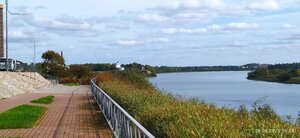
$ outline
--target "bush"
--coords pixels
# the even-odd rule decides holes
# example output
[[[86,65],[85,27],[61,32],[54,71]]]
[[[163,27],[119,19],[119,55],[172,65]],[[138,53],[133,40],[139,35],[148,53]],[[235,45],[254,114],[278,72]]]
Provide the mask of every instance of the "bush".
[[[61,78],[59,79],[60,83],[64,84],[73,83],[77,83],[78,81],[76,78],[72,77],[64,77],[66,78]]]
[[[249,117],[249,113],[245,105],[240,105],[237,111],[237,113],[238,117],[245,118]]]
[[[125,81],[130,82],[133,84],[137,84],[135,85],[138,86],[146,87],[150,86],[150,83],[146,80],[146,76],[143,74],[135,71],[129,70],[125,70],[127,71],[117,72],[121,79]]]
[[[300,112],[299,110],[298,116],[296,120],[296,121],[295,125],[299,127],[300,127]]]
[[[61,84],[67,84],[74,83],[82,85],[88,85],[90,84],[90,80],[95,76],[97,75],[91,74],[89,76],[85,76],[81,78],[72,77],[68,77],[60,78],[59,80]]]
[[[270,75],[269,74],[269,70],[265,68],[260,68],[256,70],[249,73],[248,72],[248,77],[246,78],[251,79],[256,79]]]
[[[85,76],[89,76],[90,74],[90,70],[86,67],[82,65],[70,65],[69,70],[72,76],[73,76],[79,79]]]
[[[278,80],[282,82],[290,80],[292,77],[290,74],[286,73],[282,74],[277,77]]]

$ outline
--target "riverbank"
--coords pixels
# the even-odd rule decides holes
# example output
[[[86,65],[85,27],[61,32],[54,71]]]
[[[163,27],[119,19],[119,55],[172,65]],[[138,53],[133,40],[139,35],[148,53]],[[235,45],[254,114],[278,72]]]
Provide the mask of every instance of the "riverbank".
[[[217,108],[216,106],[202,102],[192,98],[188,99],[184,99],[159,91],[147,82],[143,81],[139,84],[133,82],[139,82],[144,77],[133,78],[135,77],[126,78],[126,75],[121,76],[111,73],[104,73],[99,76],[98,79],[101,88],[105,91],[118,103],[123,107],[154,135],[158,137],[216,137],[220,136],[229,137],[263,137],[261,136],[274,137],[278,136],[295,137],[300,136],[300,128],[288,122],[284,122],[275,113],[270,106],[264,105],[258,101],[254,103],[252,109],[248,110],[242,106],[236,111],[236,110],[229,108]],[[274,132],[262,131],[265,130],[272,130],[270,129],[288,130],[288,133],[281,131]]]

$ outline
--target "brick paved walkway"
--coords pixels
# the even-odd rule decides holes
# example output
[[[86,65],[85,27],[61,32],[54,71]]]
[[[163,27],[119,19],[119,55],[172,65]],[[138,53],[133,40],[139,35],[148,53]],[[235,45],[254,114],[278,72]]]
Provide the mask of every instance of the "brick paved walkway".
[[[23,104],[29,104],[30,100],[50,95],[55,95],[55,102],[47,106],[48,110],[44,116],[34,128],[24,129],[0,129],[0,137],[19,137],[23,138],[42,137],[44,138],[49,137],[57,137],[61,138],[65,137],[70,138],[76,137],[89,138],[87,137],[95,138],[99,137],[108,138],[112,137],[112,133],[99,109],[97,105],[90,94],[89,88],[88,86],[72,87],[66,88],[65,86],[59,86],[64,87],[64,91],[65,92],[60,93],[56,91],[55,93],[35,93],[27,94],[15,97],[11,99],[0,100],[0,112],[4,111],[10,108]],[[67,89],[69,91],[65,91]]]

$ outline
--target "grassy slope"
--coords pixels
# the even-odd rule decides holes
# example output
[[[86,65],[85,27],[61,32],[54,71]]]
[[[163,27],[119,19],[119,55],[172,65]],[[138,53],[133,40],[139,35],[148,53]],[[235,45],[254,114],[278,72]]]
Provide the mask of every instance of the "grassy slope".
[[[31,103],[47,104],[49,104],[53,102],[54,100],[54,96],[49,96],[41,98],[34,100],[32,100]]]
[[[46,111],[47,110],[45,107],[26,105],[23,105],[16,107],[9,110],[5,112],[0,113],[0,129],[4,129],[23,128],[32,128],[39,119]]]
[[[158,137],[216,137],[220,136],[227,137],[266,137],[264,136],[274,137],[282,135],[287,137],[294,136],[300,136],[300,128],[286,122],[282,122],[279,117],[275,114],[269,106],[255,103],[251,111],[241,108],[238,112],[232,109],[220,108],[199,101],[194,99],[186,100],[180,99],[168,94],[164,94],[151,86],[145,87],[147,86],[142,87],[120,79],[112,75],[102,75],[102,82],[100,85],[113,99],[123,107],[154,135]],[[272,131],[276,128],[275,132]],[[109,79],[110,77],[114,79]]]

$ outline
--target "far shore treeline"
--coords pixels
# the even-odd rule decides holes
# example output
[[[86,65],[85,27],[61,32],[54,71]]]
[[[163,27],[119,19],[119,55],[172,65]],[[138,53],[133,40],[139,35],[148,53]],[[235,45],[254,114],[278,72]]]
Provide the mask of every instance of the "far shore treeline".
[[[253,80],[258,80],[274,82],[287,83],[289,83],[300,84],[300,63],[292,63],[290,64],[282,64],[270,65],[266,67],[262,68],[259,68],[254,71],[250,72],[248,75],[248,79]]]
[[[137,63],[133,63],[129,64],[122,64],[122,68],[123,67],[126,69],[142,69],[150,71],[156,73],[162,73],[181,72],[194,72],[213,71],[239,71],[254,70],[262,66],[266,66],[267,65],[262,65],[255,63],[248,64],[239,66],[230,66],[232,65],[224,66],[188,66],[184,67],[174,66],[158,66],[144,65]],[[98,63],[94,64],[76,64],[79,65],[84,66],[88,68],[92,71],[111,71],[116,70],[116,64],[104,63]]]
[[[88,78],[90,78],[91,74],[99,72],[108,71],[118,71],[117,64],[107,63],[97,63],[77,64],[65,65],[64,59],[60,59],[59,54],[52,51],[48,51],[44,53],[44,58],[51,58],[49,59],[45,59],[45,61],[41,63],[36,63],[37,71],[43,75],[57,76],[61,80],[65,80],[62,82],[72,82],[72,80],[78,80],[84,78],[87,78],[83,81],[87,83]],[[122,67],[126,70],[130,71],[142,73],[149,77],[155,77],[157,73],[161,73],[184,72],[195,72],[216,71],[244,71],[248,70],[250,71],[266,65],[262,65],[254,63],[238,66],[189,66],[185,67],[171,66],[157,66],[145,65],[137,63],[133,63],[129,64],[123,64],[119,66]],[[57,60],[55,58],[57,58],[62,61],[60,65],[55,65],[61,62],[52,62]],[[52,72],[44,68],[49,68],[48,66],[53,67]],[[88,75],[90,77],[84,77]],[[54,58],[54,60],[50,59]]]

